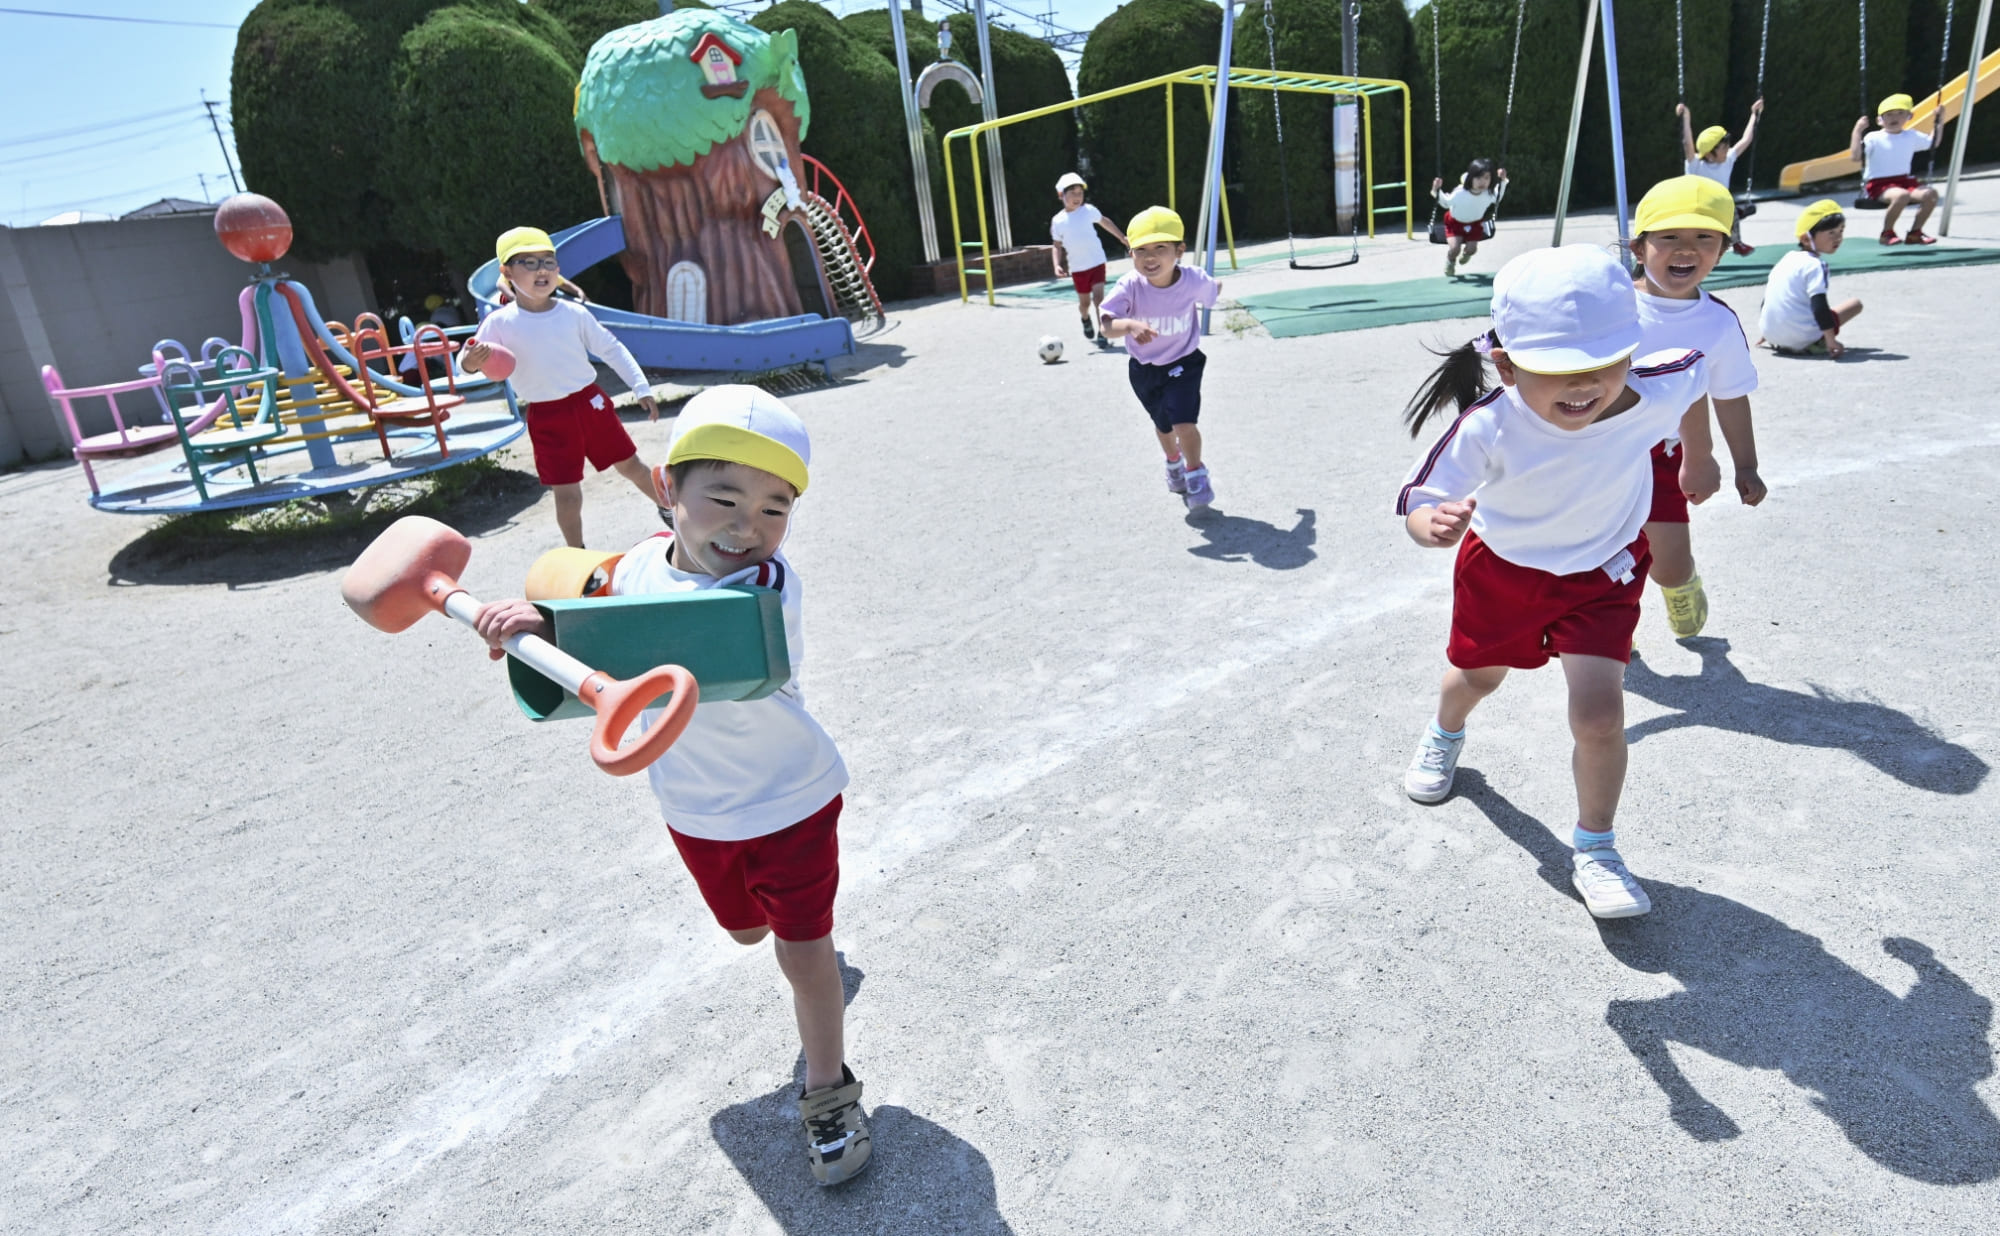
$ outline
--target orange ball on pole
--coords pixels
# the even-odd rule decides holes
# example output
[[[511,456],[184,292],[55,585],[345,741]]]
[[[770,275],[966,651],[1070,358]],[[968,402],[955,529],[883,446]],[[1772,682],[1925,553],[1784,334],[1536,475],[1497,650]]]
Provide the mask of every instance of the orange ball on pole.
[[[273,199],[254,193],[240,193],[227,198],[217,209],[214,225],[219,240],[230,253],[243,261],[262,263],[276,261],[288,251],[293,239],[293,228],[284,210]]]

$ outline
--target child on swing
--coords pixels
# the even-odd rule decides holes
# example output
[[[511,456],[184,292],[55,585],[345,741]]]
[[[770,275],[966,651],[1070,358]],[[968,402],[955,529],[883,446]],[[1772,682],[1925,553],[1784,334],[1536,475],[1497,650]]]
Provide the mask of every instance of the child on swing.
[[[1697,136],[1692,133],[1690,111],[1684,102],[1675,104],[1680,121],[1686,174],[1704,176],[1729,189],[1735,164],[1753,143],[1764,106],[1763,99],[1753,101],[1742,137],[1731,144],[1729,132],[1721,125],[1707,127]],[[1730,234],[1731,249],[1739,256],[1749,256],[1754,247],[1743,242],[1740,233],[1741,218],[1754,212],[1754,206],[1746,204],[1741,209]]]
[[[1601,247],[1578,245],[1535,251],[1510,260],[1495,277],[1490,330],[1451,352],[1405,410],[1413,436],[1449,403],[1461,410],[1451,426],[1410,472],[1395,506],[1413,540],[1425,547],[1457,548],[1448,669],[1433,719],[1427,724],[1403,782],[1410,799],[1431,804],[1449,796],[1473,706],[1500,686],[1511,668],[1534,669],[1559,655],[1567,686],[1577,804],[1572,881],[1593,917],[1620,918],[1646,914],[1651,901],[1616,850],[1613,824],[1627,765],[1622,686],[1650,557],[1643,527],[1652,501],[1651,447],[1703,411],[1707,364],[1695,350],[1668,351],[1634,361],[1643,334],[1631,275]],[[1490,359],[1503,385],[1487,390],[1485,367]]]
[[[1432,194],[1443,210],[1443,222],[1447,246],[1446,277],[1455,279],[1460,264],[1468,262],[1477,251],[1479,243],[1493,235],[1488,221],[1507,189],[1507,172],[1503,167],[1496,170],[1493,159],[1474,158],[1451,193],[1443,192],[1443,178],[1434,178]]]
[[[1863,197],[1887,205],[1878,242],[1883,245],[1911,244],[1934,245],[1937,239],[1921,231],[1939,201],[1936,187],[1923,184],[1913,175],[1915,155],[1934,148],[1944,129],[1940,114],[1933,114],[1930,134],[1909,128],[1915,105],[1910,95],[1898,92],[1883,99],[1878,106],[1879,131],[1870,132],[1870,118],[1858,117],[1851,136],[1850,156],[1864,165]],[[1903,209],[1914,200],[1919,209],[1906,237],[1898,237],[1895,228]]]
[[[1686,175],[1657,183],[1637,204],[1631,250],[1640,267],[1635,282],[1641,331],[1641,356],[1669,349],[1695,349],[1709,361],[1706,394],[1732,457],[1735,487],[1743,504],[1756,507],[1768,493],[1759,475],[1749,396],[1759,385],[1747,337],[1734,311],[1700,286],[1719,261],[1734,219],[1735,203],[1725,186],[1701,175]],[[1708,434],[1709,419],[1699,394],[1686,420],[1693,431],[1684,441],[1677,431],[1652,447],[1652,503],[1644,529],[1653,557],[1650,576],[1660,586],[1673,636],[1684,639],[1699,634],[1708,615],[1708,602],[1692,556],[1689,505],[1703,502],[1720,490],[1721,478]]]

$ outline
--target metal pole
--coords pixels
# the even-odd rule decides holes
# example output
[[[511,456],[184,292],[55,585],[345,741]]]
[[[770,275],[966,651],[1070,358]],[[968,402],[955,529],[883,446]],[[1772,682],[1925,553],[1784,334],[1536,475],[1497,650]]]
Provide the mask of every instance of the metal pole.
[[[1988,31],[1993,0],[1982,0],[1971,48],[1960,115],[1958,119],[1947,186],[1938,230],[1940,235],[1949,235],[1955,195],[1968,142],[1969,129],[1975,102],[1978,75]],[[1943,101],[1940,96],[1938,113],[1941,121]]]
[[[1200,220],[1196,245],[1203,255],[1204,268],[1212,277],[1215,267],[1215,249],[1220,195],[1222,191],[1221,170],[1224,150],[1235,11],[1240,0],[1224,0],[1224,21],[1217,67],[1217,85],[1211,114]],[[1208,313],[1204,311],[1204,334],[1207,329]]]
[[[903,15],[899,0],[891,0],[888,6],[894,40],[896,65],[912,167],[920,232],[926,262],[933,263],[941,260],[926,158],[923,145],[921,120],[914,95]]]
[[[984,136],[987,144],[996,238],[1001,252],[1009,251],[1013,248],[1002,157],[1001,140],[998,129],[989,129]],[[994,73],[985,0],[973,0],[973,4],[984,94],[982,105],[984,120],[990,122],[998,118]],[[892,8],[897,0],[891,0]]]
[[[1596,34],[1597,6],[1591,5],[1586,8],[1586,25],[1580,54],[1555,213],[1551,246],[1561,246],[1570,191],[1573,179],[1574,165],[1590,63],[1590,55]]]
[[[1619,244],[1621,252],[1626,248],[1629,237],[1629,213],[1622,134],[1622,117],[1613,4],[1613,0],[1601,0],[1603,27],[1603,53],[1606,70],[1612,144],[1614,183]]]

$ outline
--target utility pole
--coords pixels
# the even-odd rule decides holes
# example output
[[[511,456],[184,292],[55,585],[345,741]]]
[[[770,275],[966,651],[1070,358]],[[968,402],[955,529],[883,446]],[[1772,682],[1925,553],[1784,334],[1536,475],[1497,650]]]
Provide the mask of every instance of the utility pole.
[[[226,167],[229,172],[231,181],[235,191],[239,193],[243,191],[227,146],[220,131],[219,122],[215,110],[217,103],[206,99],[204,89],[200,97],[210,119],[212,128],[224,157]]]
[[[210,201],[209,193],[206,185],[206,175],[198,172],[197,175],[202,188],[204,201]]]

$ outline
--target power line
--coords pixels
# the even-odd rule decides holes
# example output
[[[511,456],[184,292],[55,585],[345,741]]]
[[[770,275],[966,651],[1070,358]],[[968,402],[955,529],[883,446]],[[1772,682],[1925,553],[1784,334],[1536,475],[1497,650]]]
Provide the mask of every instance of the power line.
[[[174,186],[184,184],[186,180],[195,178],[197,173],[184,173],[168,180],[87,198],[24,207],[16,213],[22,216],[40,215],[46,212],[60,213],[65,210],[149,193]]]
[[[0,14],[33,16],[132,24],[236,30],[237,26],[225,23],[137,17],[5,7],[0,7]]]
[[[107,129],[118,128],[192,112],[192,105],[185,105],[109,121],[102,121],[15,138],[0,140],[0,148],[8,148],[100,132]]]
[[[92,142],[69,145],[56,149],[0,159],[0,168],[19,168],[25,165],[63,158],[77,153],[155,137],[177,131],[192,132],[200,122],[196,116],[188,115],[170,124],[105,138]],[[46,168],[33,174],[49,174]]]

